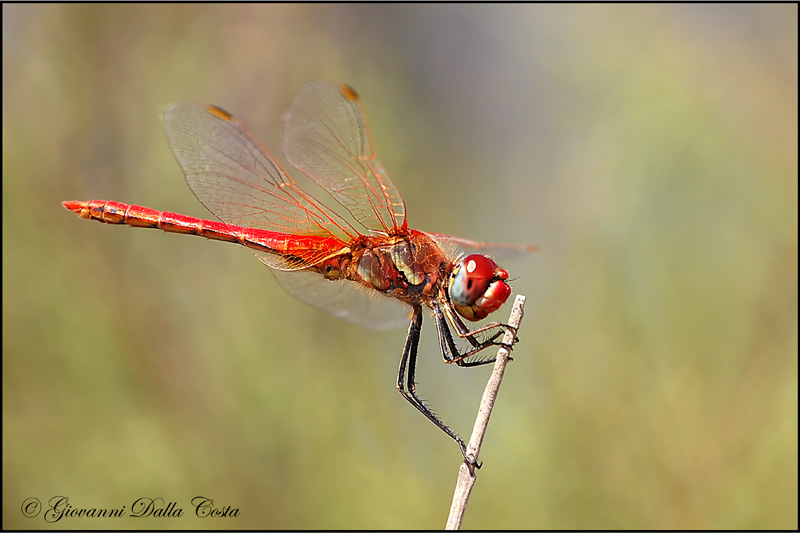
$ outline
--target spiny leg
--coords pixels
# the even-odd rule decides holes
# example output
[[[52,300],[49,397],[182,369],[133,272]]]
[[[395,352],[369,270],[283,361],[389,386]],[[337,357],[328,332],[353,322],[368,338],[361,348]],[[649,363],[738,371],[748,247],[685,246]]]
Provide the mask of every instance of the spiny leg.
[[[435,322],[439,336],[442,355],[446,363],[455,363],[463,367],[479,366],[492,363],[496,360],[496,356],[486,360],[472,361],[466,361],[464,360],[489,347],[494,346],[503,345],[503,342],[496,342],[496,340],[503,332],[502,330],[497,332],[485,341],[481,342],[474,338],[474,334],[496,327],[502,327],[505,325],[499,324],[493,324],[488,327],[471,332],[459,321],[455,323],[457,330],[459,323],[465,334],[460,336],[467,338],[473,346],[471,350],[461,353],[455,342],[446,318],[442,310],[437,305],[433,309]]]
[[[400,364],[397,383],[397,388],[403,397],[445,433],[456,441],[466,460],[466,446],[461,438],[438,418],[416,394],[415,385],[415,370],[418,347],[422,324],[422,306],[415,306]]]
[[[502,342],[494,342],[499,337],[507,330],[514,330],[515,336],[512,345],[519,341],[516,335],[516,329],[507,324],[497,322],[493,322],[471,330],[467,327],[453,308],[448,298],[445,300],[439,303],[441,310],[460,338],[466,338],[473,347],[477,348],[487,343],[493,342],[495,346],[507,346]],[[501,328],[485,341],[482,342],[477,340],[476,335],[499,328]]]

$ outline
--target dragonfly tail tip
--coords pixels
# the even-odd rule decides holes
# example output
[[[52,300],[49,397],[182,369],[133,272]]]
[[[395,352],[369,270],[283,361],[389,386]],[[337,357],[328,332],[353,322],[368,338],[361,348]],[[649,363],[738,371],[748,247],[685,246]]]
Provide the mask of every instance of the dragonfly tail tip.
[[[86,203],[81,201],[65,201],[61,203],[65,208],[75,213],[80,214]]]

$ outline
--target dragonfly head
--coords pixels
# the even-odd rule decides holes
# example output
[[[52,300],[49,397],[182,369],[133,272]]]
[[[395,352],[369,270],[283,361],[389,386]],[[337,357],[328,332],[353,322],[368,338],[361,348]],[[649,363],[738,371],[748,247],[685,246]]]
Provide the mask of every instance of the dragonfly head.
[[[449,296],[457,312],[466,319],[472,321],[481,320],[499,308],[507,299],[511,292],[511,287],[505,282],[508,278],[508,272],[498,266],[491,258],[478,254],[473,254],[465,257],[458,263],[451,273],[448,285]]]

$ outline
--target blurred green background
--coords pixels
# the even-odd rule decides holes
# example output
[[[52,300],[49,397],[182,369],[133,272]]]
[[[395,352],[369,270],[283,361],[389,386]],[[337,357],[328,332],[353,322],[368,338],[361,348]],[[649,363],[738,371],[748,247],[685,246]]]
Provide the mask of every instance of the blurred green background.
[[[455,445],[405,402],[394,387],[405,330],[375,333],[313,310],[284,293],[264,267],[243,248],[199,239],[90,223],[63,210],[60,201],[102,198],[206,217],[169,152],[158,115],[165,104],[185,100],[216,103],[240,117],[280,161],[281,117],[298,87],[310,80],[346,81],[362,94],[380,157],[405,197],[412,227],[477,239],[538,244],[541,251],[503,264],[512,274],[514,292],[528,295],[524,325],[485,440],[480,475],[463,525],[467,528],[783,528],[798,528],[797,323],[797,5],[349,5],[129,6],[3,5],[3,528],[443,528],[461,458]],[[432,322],[426,319],[418,375],[422,394],[461,435],[469,435],[489,369],[461,369],[442,364]],[[77,508],[121,508],[144,496],[178,502],[183,518],[65,519],[54,524],[22,516],[22,501],[61,495]],[[238,518],[196,518],[189,500],[200,494],[241,510]]]

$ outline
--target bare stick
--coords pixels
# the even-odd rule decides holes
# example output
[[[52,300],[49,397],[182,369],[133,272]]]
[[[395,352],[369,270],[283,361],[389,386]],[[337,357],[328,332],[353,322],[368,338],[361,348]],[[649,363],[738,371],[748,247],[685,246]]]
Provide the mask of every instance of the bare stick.
[[[489,420],[499,389],[506,366],[509,360],[509,350],[503,345],[498,352],[493,371],[490,377],[483,395],[474,427],[467,449],[467,456],[476,463],[488,425]],[[460,466],[457,484],[445,530],[456,530],[460,529],[470,494],[476,480],[475,467],[465,462]],[[512,345],[522,318],[525,296],[519,294],[515,299],[508,324],[513,328],[506,331],[503,340],[503,344]]]

